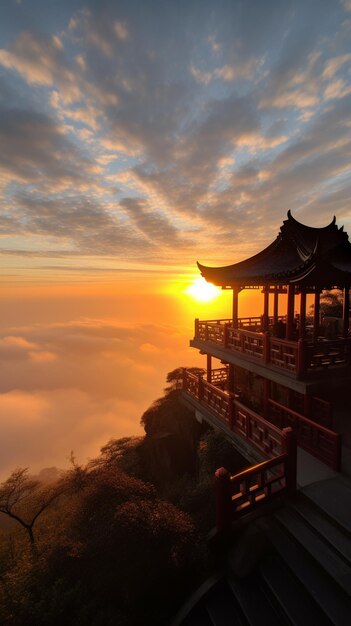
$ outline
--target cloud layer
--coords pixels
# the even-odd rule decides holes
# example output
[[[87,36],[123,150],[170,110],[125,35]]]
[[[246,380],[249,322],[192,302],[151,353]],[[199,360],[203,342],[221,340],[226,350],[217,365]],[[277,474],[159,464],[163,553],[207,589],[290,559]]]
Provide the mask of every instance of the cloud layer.
[[[131,309],[125,321],[118,317],[89,317],[92,306],[80,304],[78,308],[85,308],[86,316],[64,321],[49,321],[60,316],[59,312],[46,315],[47,321],[33,323],[29,322],[6,327],[0,335],[0,429],[1,447],[0,480],[17,465],[30,466],[33,471],[55,464],[66,468],[71,449],[80,463],[98,454],[99,448],[111,438],[143,434],[139,424],[141,415],[158,396],[165,384],[166,373],[176,367],[199,361],[199,357],[187,348],[191,329],[179,322],[172,310],[174,304],[166,301],[165,315],[155,319],[152,305],[157,306],[157,299],[141,296],[134,304],[138,310],[143,309],[144,322],[137,322]],[[122,309],[130,299],[118,297],[117,308]],[[22,316],[23,322],[27,319],[24,306]],[[111,312],[115,307],[106,299]],[[9,307],[16,307],[16,303],[10,302]],[[33,303],[39,310],[42,305]]]
[[[25,3],[7,3],[7,31],[0,49],[0,141],[7,148],[0,153],[1,253],[20,256],[24,248],[41,256],[50,256],[50,248],[65,256],[114,256],[116,264],[122,259],[137,267],[147,259],[156,266],[172,257],[191,264],[196,257],[206,262],[233,261],[244,254],[249,232],[257,247],[268,242],[279,226],[288,208],[308,223],[324,224],[336,212],[339,221],[350,226],[349,187],[351,68],[349,3],[309,0],[305,2],[218,3],[211,8],[199,2],[181,3],[183,11],[172,2],[104,2],[62,2],[60,17],[41,2],[36,3],[38,14],[29,13]]]

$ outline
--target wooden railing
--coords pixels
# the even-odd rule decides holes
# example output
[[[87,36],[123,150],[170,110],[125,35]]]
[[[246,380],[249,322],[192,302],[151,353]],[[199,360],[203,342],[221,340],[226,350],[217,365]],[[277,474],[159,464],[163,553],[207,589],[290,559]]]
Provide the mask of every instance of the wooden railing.
[[[351,339],[327,340],[319,340],[313,344],[305,339],[300,339],[296,341],[292,341],[275,337],[268,332],[260,332],[245,329],[245,322],[249,326],[250,322],[254,323],[259,318],[243,318],[238,320],[238,328],[234,328],[230,319],[203,321],[195,320],[195,339],[206,342],[210,342],[231,351],[237,352],[249,357],[253,357],[293,375],[298,378],[303,378],[307,374],[317,370],[325,370],[332,366],[344,366],[351,363]]]
[[[331,428],[333,424],[333,419],[332,406],[330,402],[321,398],[313,396],[311,404],[311,419],[324,426],[327,428]]]
[[[259,415],[236,400],[234,395],[223,391],[199,377],[192,375],[185,370],[183,377],[183,391],[193,397],[200,403],[209,408],[211,412],[224,423],[234,432],[238,434],[255,448],[266,456],[271,457],[282,453],[283,449],[282,436],[282,431],[273,424],[269,422]]]
[[[269,336],[266,339],[270,345],[267,351],[269,355],[269,361],[271,364],[294,373],[296,373],[298,369],[298,357],[299,343]]]
[[[227,366],[222,368],[211,369],[211,383],[215,385],[226,384],[228,381],[228,370]]]
[[[246,355],[255,357],[261,359],[263,358],[264,342],[265,335],[251,331],[226,327],[226,346],[228,349],[236,351]]]
[[[268,400],[269,410],[269,416],[277,427],[281,429],[288,426],[292,427],[296,434],[298,445],[335,470],[340,472],[341,462],[341,435],[309,419],[271,399]]]
[[[310,369],[324,368],[326,369],[333,365],[345,365],[349,363],[350,359],[350,340],[340,339],[338,340],[322,340],[311,346],[307,346],[307,368]]]
[[[267,457],[273,457],[282,453],[282,430],[287,427],[292,427],[296,435],[299,446],[335,470],[340,472],[341,464],[341,435],[327,427],[310,419],[272,399],[268,398],[268,414],[266,419],[237,400],[234,394],[225,391],[206,381],[200,376],[193,375],[184,370],[183,379],[183,390],[210,409],[211,412],[231,429]],[[315,398],[313,400],[322,404],[323,400]]]
[[[216,526],[218,531],[224,531],[230,528],[232,522],[252,512],[277,496],[288,495],[293,495],[296,490],[296,441],[292,428],[286,428],[282,433],[284,450],[282,454],[245,470],[233,476],[224,468],[218,469],[215,473],[216,519]]]

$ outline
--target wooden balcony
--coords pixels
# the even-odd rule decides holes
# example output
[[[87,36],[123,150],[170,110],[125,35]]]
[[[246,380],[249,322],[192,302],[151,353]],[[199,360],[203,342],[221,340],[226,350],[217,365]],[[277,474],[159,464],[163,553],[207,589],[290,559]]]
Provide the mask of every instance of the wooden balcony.
[[[341,460],[341,436],[329,428],[306,417],[270,399],[267,418],[263,417],[239,401],[235,395],[203,380],[202,376],[195,376],[184,370],[182,384],[182,389],[188,400],[194,399],[198,405],[202,405],[228,428],[261,453],[263,457],[270,458],[276,457],[284,453],[283,430],[288,427],[292,428],[296,435],[298,445],[321,461],[335,470],[340,472]]]
[[[195,335],[192,344],[200,348],[202,343],[204,352],[211,353],[211,346],[223,349],[228,355],[232,354],[239,355],[245,359],[253,360],[302,381],[317,376],[323,377],[328,370],[333,369],[348,368],[351,362],[351,338],[326,339],[320,336],[316,342],[310,336],[305,339],[287,340],[274,336],[271,323],[267,332],[261,332],[261,318],[250,317],[238,319],[238,328],[234,328],[231,319],[201,321],[195,319]]]

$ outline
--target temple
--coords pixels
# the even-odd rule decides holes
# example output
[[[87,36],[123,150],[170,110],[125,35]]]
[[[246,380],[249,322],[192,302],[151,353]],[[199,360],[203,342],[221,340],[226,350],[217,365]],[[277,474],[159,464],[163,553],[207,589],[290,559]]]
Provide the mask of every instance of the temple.
[[[224,267],[209,267],[198,264],[201,274],[208,281],[234,293],[231,318],[212,320],[195,320],[195,334],[189,344],[206,357],[203,374],[197,375],[183,370],[181,398],[184,403],[195,411],[196,418],[224,432],[245,461],[243,471],[234,475],[221,466],[215,473],[216,503],[216,533],[238,537],[238,528],[251,527],[246,553],[244,534],[227,560],[221,578],[201,595],[198,590],[193,604],[176,625],[235,623],[219,619],[241,615],[238,623],[257,625],[265,623],[294,624],[319,623],[348,624],[351,605],[351,529],[349,512],[351,504],[351,428],[347,405],[351,378],[351,339],[349,329],[349,291],[351,283],[351,245],[345,232],[337,226],[335,217],[325,228],[313,228],[300,223],[289,212],[275,241],[252,258]],[[240,293],[247,289],[255,289],[262,293],[262,308],[259,316],[240,317]],[[243,573],[253,554],[251,542],[255,532],[269,547],[266,557],[258,558],[245,579]],[[338,315],[326,315],[323,296],[324,291],[337,293]],[[237,572],[232,570],[236,557],[241,564]]]
[[[303,457],[305,452],[335,471],[341,470],[342,429],[333,427],[333,401],[347,391],[350,379],[351,339],[349,335],[349,292],[351,281],[351,244],[345,231],[337,226],[335,217],[327,227],[313,228],[300,223],[289,212],[277,237],[266,249],[248,259],[226,267],[208,267],[198,263],[201,274],[209,282],[233,292],[232,318],[213,320],[195,320],[195,335],[189,344],[206,356],[206,375],[198,378],[184,371],[183,395],[197,412],[197,416],[230,434],[234,444],[248,460],[255,463],[274,458],[283,453],[287,445],[285,438],[297,439],[298,455]],[[246,289],[259,289],[262,293],[262,315],[240,318],[240,293]],[[341,317],[322,315],[321,300],[324,290],[341,290],[342,294]]]

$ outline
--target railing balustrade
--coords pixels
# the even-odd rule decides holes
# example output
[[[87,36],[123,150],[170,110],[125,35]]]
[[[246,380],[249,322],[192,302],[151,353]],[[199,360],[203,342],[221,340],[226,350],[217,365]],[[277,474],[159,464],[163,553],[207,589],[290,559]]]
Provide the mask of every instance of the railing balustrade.
[[[351,339],[327,340],[319,340],[313,344],[306,340],[292,341],[275,337],[269,332],[264,333],[258,331],[258,318],[239,318],[238,323],[238,328],[234,328],[231,319],[202,321],[195,320],[195,339],[205,342],[209,341],[228,350],[261,360],[265,363],[283,370],[298,378],[302,378],[313,371],[327,369],[332,366],[345,366],[351,363]],[[254,325],[257,330],[246,330]]]
[[[235,432],[236,432],[258,450],[265,455],[271,457],[282,453],[282,432],[279,428],[236,400],[234,395],[223,391],[199,377],[192,375],[185,370],[183,380],[183,390],[198,401],[208,407],[215,415]]]
[[[226,384],[228,380],[228,370],[227,366],[222,368],[211,369],[211,383],[215,385]]]
[[[183,390],[191,396],[208,407],[223,422],[266,456],[273,457],[282,453],[282,430],[287,427],[292,427],[296,433],[298,444],[308,452],[335,470],[340,472],[341,460],[341,435],[270,398],[268,400],[268,420],[263,417],[237,400],[233,394],[225,391],[206,381],[200,376],[196,376],[185,371],[183,379]],[[319,398],[313,398],[314,402],[329,404]]]
[[[325,427],[271,399],[268,400],[270,418],[278,428],[282,429],[288,426],[292,427],[296,433],[298,445],[317,458],[337,471],[340,471],[341,461],[341,435]]]
[[[319,423],[328,428],[331,428],[333,423],[332,405],[329,401],[322,399],[318,397],[312,397],[311,415],[311,419]]]
[[[230,528],[231,523],[252,512],[277,496],[292,495],[296,489],[296,438],[291,428],[287,428],[282,432],[283,442],[283,453],[235,475],[230,475],[228,471],[223,468],[218,469],[215,473],[216,517],[216,526],[218,531],[224,531]]]

